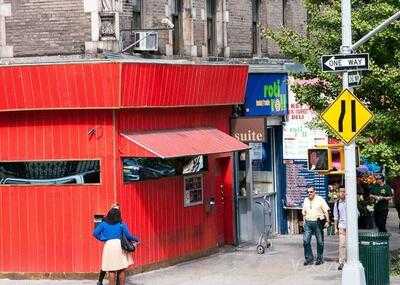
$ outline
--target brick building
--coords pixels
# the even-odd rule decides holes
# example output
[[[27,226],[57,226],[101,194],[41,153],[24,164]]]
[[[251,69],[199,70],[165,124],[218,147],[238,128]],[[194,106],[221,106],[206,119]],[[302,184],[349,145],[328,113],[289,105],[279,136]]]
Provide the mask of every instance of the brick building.
[[[134,30],[147,29],[164,29],[158,31],[159,37],[158,54],[172,56],[206,57],[211,56],[234,57],[248,57],[264,55],[275,56],[280,52],[274,43],[267,42],[259,37],[259,26],[274,27],[287,26],[301,32],[305,31],[306,12],[299,0],[131,0],[46,0],[40,1],[18,0],[0,0],[0,57],[15,57],[37,55],[80,54],[87,52],[95,53],[102,50],[119,51],[134,41]],[[176,27],[172,30],[166,30],[161,21],[165,18],[169,19]]]

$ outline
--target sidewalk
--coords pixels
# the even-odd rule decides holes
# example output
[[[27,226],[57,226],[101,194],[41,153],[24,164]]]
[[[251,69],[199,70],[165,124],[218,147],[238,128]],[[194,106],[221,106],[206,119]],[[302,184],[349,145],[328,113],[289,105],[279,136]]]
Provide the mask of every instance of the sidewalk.
[[[303,266],[303,258],[302,235],[294,236],[281,236],[274,239],[272,249],[263,255],[258,255],[254,246],[245,246],[238,248],[223,248],[220,253],[210,256],[163,269],[136,275],[129,277],[127,284],[132,285],[239,285],[285,285],[289,284],[304,285],[339,285],[341,281],[341,274],[337,269],[337,237],[328,236],[325,240],[325,257],[327,261],[322,266]],[[54,281],[48,280],[28,281],[0,280],[0,285],[49,285],[96,284],[95,280],[84,280]],[[395,211],[391,211],[388,223],[388,228],[391,232],[390,249],[400,248],[400,233]],[[391,284],[400,284],[400,278],[392,279]],[[315,248],[315,240],[312,248]]]

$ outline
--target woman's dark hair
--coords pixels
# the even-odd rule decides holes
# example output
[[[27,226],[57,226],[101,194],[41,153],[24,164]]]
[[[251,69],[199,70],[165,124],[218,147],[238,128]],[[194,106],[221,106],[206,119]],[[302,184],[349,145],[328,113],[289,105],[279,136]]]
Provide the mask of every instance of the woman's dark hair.
[[[116,224],[122,222],[121,215],[121,213],[119,209],[113,208],[112,209],[111,208],[107,214],[107,216],[103,220],[109,224]]]

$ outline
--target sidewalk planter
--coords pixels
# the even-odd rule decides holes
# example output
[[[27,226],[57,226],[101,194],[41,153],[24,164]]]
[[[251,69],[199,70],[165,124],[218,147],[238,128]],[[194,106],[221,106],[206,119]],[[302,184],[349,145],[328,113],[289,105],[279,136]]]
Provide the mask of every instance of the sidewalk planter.
[[[383,285],[390,284],[389,271],[389,233],[384,233],[369,231],[360,231],[359,236],[359,249],[360,261],[365,269],[366,281],[366,285]]]

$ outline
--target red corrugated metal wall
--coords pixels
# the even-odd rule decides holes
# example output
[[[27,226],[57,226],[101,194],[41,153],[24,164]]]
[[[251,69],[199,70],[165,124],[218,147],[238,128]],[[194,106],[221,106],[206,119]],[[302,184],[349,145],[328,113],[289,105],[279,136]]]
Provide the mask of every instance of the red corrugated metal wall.
[[[0,186],[0,272],[96,272],[100,266],[101,244],[91,237],[94,214],[106,212],[117,195],[121,202],[123,214],[130,226],[144,240],[137,254],[137,265],[144,265],[208,249],[215,246],[217,241],[217,223],[215,214],[205,212],[204,206],[183,208],[183,177],[178,177],[128,184],[123,184],[117,137],[119,132],[161,129],[186,128],[210,126],[229,133],[230,106],[138,109],[130,110],[81,110],[87,108],[122,108],[152,106],[176,106],[232,104],[243,102],[247,73],[247,66],[209,66],[113,63],[91,63],[30,66],[0,67],[0,94],[6,94],[0,104],[0,161],[95,159],[101,160],[101,185],[25,186]],[[215,195],[215,175],[210,171],[204,175],[205,197]],[[37,111],[37,109],[67,109],[77,110]],[[113,113],[117,114],[117,129],[114,129]],[[212,155],[209,162],[212,170],[216,162]],[[36,109],[36,111],[6,112],[13,110],[25,110]],[[94,135],[87,134],[92,127],[96,130]]]
[[[183,208],[183,177],[175,177],[150,181],[126,184],[122,182],[121,159],[116,152],[116,175],[114,174],[113,147],[113,138],[118,135],[118,131],[114,132],[112,111],[41,111],[39,112],[0,113],[0,161],[10,161],[66,159],[92,159],[97,158],[101,160],[101,185],[25,186],[0,186],[0,206],[2,210],[0,218],[0,272],[95,272],[100,268],[101,243],[96,241],[91,235],[93,227],[93,215],[97,213],[105,213],[114,200],[114,188],[122,206],[123,216],[131,228],[142,240],[142,245],[135,256],[137,266],[159,262],[212,248],[217,245],[217,222],[215,212],[206,213],[204,205]],[[117,116],[118,130],[141,130],[206,126],[211,126],[227,132],[229,128],[230,107],[217,107],[213,108],[157,109],[122,111]],[[204,176],[204,200],[215,195],[215,178],[213,172],[209,170]],[[209,161],[210,169],[216,168],[215,156],[210,156]],[[95,135],[89,137],[88,132],[93,127],[96,131]],[[227,213],[228,217],[232,217],[232,213]],[[115,180],[118,187],[113,186]]]
[[[119,112],[118,126],[119,132],[132,131],[139,131],[163,129],[191,128],[196,127],[214,127],[226,133],[229,133],[229,119],[232,112],[232,106],[220,106],[218,107],[166,108],[153,108],[129,110],[123,110]]]
[[[125,63],[122,67],[122,107],[180,106],[241,104],[244,99],[244,92],[247,80],[247,75],[248,67],[243,65],[188,65],[156,64],[133,64]]]
[[[0,67],[0,94],[6,94],[0,102],[0,111],[52,109],[87,109],[143,107],[198,106],[211,105],[230,105],[243,103],[244,97],[244,92],[246,84],[248,67],[243,65],[192,65],[143,63],[105,62],[93,63],[75,63],[65,64],[12,66]]]
[[[119,107],[120,89],[120,72],[121,66],[117,63],[106,63],[101,63],[60,64],[46,65],[36,65],[0,67],[0,94],[2,94],[2,100],[0,100],[0,111],[18,110],[43,109],[104,108],[114,108]]]
[[[203,205],[184,208],[183,203],[183,180],[182,176],[149,181],[123,184],[121,174],[118,179],[120,184],[118,195],[122,205],[123,216],[134,233],[140,236],[142,244],[136,255],[136,265],[142,265],[154,263],[209,249],[217,246],[217,218],[215,210],[207,214]],[[130,131],[208,126],[215,127],[228,133],[229,127],[229,118],[231,111],[231,107],[208,107],[206,108],[154,109],[127,111],[120,112],[118,123],[119,131]],[[204,201],[211,196],[215,197],[215,175],[212,170],[217,167],[214,155],[209,157],[209,170],[204,176]],[[117,162],[120,170],[122,161],[118,158]],[[226,211],[233,211],[232,207],[226,206]],[[227,217],[233,217],[232,213],[227,213]],[[233,177],[228,173],[224,178]],[[230,167],[231,173],[234,168]]]
[[[114,134],[112,115],[112,111],[45,111],[40,112],[24,112],[0,113],[0,161],[48,160],[57,159],[63,160],[80,159],[100,159],[101,167],[101,185],[23,186],[0,186],[0,272],[93,272],[99,269],[101,244],[91,237],[93,226],[93,214],[104,212],[114,200],[113,183],[114,179],[112,155],[113,151],[112,139]],[[93,127],[97,132],[89,137],[88,132]]]

